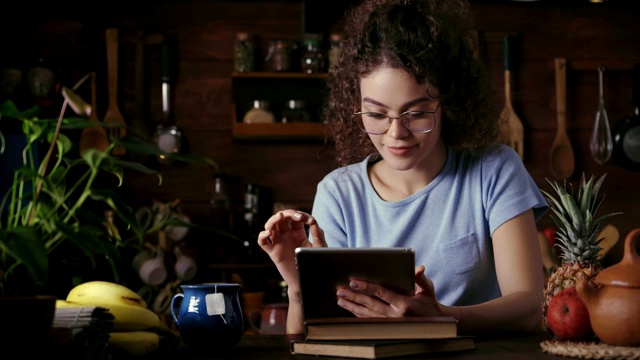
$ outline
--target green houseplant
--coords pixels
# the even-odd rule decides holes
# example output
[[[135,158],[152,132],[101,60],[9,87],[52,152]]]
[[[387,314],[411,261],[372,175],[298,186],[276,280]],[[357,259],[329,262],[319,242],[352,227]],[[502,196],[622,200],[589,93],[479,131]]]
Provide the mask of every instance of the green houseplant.
[[[163,177],[156,171],[140,163],[127,161],[121,157],[112,155],[111,150],[117,146],[123,146],[130,152],[145,155],[174,157],[184,162],[203,161],[217,169],[216,162],[205,157],[164,153],[154,145],[134,135],[112,140],[106,151],[91,149],[79,153],[72,151],[75,147],[65,132],[89,126],[123,126],[92,123],[81,117],[64,117],[69,100],[64,100],[58,119],[38,119],[38,106],[21,112],[11,100],[0,105],[0,122],[14,121],[20,125],[26,144],[21,154],[21,164],[15,171],[8,191],[0,199],[0,295],[27,295],[47,291],[52,267],[70,251],[81,254],[94,265],[97,257],[107,259],[116,282],[119,277],[118,266],[121,259],[121,248],[128,246],[142,246],[146,235],[157,231],[168,225],[193,226],[176,219],[170,219],[149,228],[141,228],[131,206],[125,203],[114,188],[123,185],[125,169],[157,177],[160,185]],[[105,221],[96,208],[112,210],[118,219],[127,226],[129,237],[123,237],[112,224]],[[0,131],[0,153],[5,151],[6,138]],[[44,145],[47,149],[40,162],[37,148]],[[109,176],[114,186],[103,187],[102,181]]]

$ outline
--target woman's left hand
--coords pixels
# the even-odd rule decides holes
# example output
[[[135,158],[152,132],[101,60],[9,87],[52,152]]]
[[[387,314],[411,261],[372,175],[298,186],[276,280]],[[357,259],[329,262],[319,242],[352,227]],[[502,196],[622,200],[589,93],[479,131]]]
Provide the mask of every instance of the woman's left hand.
[[[438,316],[443,315],[442,308],[435,295],[435,289],[432,281],[427,278],[424,273],[425,267],[421,265],[416,267],[415,274],[416,291],[413,296],[400,295],[377,284],[359,280],[350,281],[349,288],[341,289],[337,291],[338,301],[338,305],[351,312],[358,317],[393,317],[416,316]]]

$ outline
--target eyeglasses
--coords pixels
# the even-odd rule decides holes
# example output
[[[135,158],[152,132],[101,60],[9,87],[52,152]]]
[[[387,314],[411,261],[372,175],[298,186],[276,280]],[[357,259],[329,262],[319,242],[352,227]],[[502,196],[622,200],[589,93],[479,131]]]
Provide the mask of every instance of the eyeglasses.
[[[427,133],[433,130],[436,124],[436,119],[435,115],[440,105],[439,101],[437,107],[433,110],[413,111],[408,111],[403,113],[396,117],[392,117],[386,114],[374,112],[355,112],[354,115],[359,127],[368,134],[376,135],[380,135],[387,132],[393,120],[400,120],[403,126],[408,130],[414,133]]]

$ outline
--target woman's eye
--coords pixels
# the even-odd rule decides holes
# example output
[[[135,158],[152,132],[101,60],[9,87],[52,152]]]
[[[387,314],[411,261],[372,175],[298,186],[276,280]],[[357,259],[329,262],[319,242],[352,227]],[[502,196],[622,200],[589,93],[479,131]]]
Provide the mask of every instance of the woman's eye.
[[[387,118],[387,115],[381,114],[382,113],[377,113],[369,112],[371,113],[366,113],[367,116],[376,120],[383,120]]]
[[[425,117],[425,112],[421,111],[411,111],[413,112],[408,112],[404,114],[403,113],[403,117],[409,120],[412,120],[421,119]]]

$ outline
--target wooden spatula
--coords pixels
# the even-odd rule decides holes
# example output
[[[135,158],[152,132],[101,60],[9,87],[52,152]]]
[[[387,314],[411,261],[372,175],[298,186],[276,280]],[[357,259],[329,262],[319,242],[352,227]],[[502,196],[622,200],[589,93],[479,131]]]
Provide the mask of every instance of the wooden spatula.
[[[503,49],[504,57],[504,71],[505,93],[505,104],[502,113],[501,118],[507,121],[510,141],[509,145],[516,150],[522,160],[524,157],[524,153],[523,149],[524,141],[524,133],[523,124],[513,108],[511,98],[511,75],[510,52],[510,35],[505,35]]]
[[[103,120],[105,124],[113,123],[117,124],[126,125],[125,120],[119,109],[118,102],[118,52],[119,40],[118,29],[109,27],[106,31],[107,57],[108,71],[108,107]],[[126,127],[109,127],[109,135],[112,141],[122,138],[126,135]],[[115,155],[125,155],[125,149],[121,146],[116,146],[112,152]]]
[[[555,58],[554,61],[556,85],[557,115],[557,130],[555,138],[552,145],[550,162],[551,166],[551,172],[556,178],[561,180],[569,178],[574,173],[575,162],[573,149],[566,130],[566,65],[566,58]]]
[[[95,123],[95,126],[85,127],[82,131],[79,142],[79,150],[81,154],[86,150],[91,148],[103,151],[110,145],[109,140],[105,128],[100,125],[100,121],[97,114],[97,95],[96,76],[95,72],[91,72],[91,111],[89,121]]]

